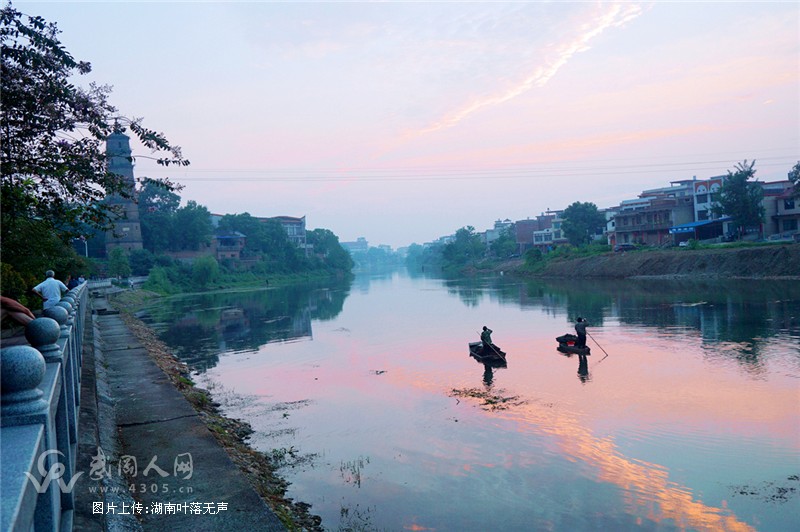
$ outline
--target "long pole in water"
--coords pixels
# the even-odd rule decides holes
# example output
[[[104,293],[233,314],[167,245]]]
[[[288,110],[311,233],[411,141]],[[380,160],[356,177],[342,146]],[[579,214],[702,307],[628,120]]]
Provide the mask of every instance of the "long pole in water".
[[[606,357],[609,356],[608,354],[602,347],[587,331],[587,335],[595,342],[606,355]]]

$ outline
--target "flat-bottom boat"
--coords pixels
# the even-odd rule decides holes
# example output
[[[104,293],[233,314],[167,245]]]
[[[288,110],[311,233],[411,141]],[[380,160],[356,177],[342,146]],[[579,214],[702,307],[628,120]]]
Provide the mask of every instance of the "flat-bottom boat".
[[[556,338],[558,344],[557,350],[563,353],[574,354],[585,356],[591,355],[589,347],[579,347],[575,345],[578,338],[576,335],[571,334],[566,334]]]
[[[506,353],[502,351],[499,347],[493,344],[488,353],[484,351],[482,342],[471,342],[469,345],[469,353],[471,357],[484,364],[488,364],[497,367],[505,367],[506,363]]]

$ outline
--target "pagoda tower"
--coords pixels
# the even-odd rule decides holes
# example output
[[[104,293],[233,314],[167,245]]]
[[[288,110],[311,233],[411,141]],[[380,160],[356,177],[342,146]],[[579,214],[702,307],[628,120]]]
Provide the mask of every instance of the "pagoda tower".
[[[125,183],[131,194],[132,198],[124,198],[117,194],[111,194],[106,197],[107,205],[118,206],[119,216],[113,221],[114,229],[106,232],[106,254],[108,255],[113,248],[120,247],[128,251],[142,249],[143,244],[138,207],[135,201],[135,184],[130,144],[130,138],[119,129],[115,129],[114,133],[108,136],[106,142],[106,152],[108,159],[108,171],[123,177]]]

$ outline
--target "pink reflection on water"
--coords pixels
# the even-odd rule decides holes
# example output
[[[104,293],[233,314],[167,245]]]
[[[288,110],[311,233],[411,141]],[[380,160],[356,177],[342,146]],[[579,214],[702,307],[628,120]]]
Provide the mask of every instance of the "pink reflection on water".
[[[652,370],[660,372],[661,379],[632,378],[642,367],[630,372],[624,369],[624,359],[639,359],[652,355],[637,345],[625,347],[617,346],[614,355],[623,365],[615,367],[617,373],[609,372],[604,375],[606,389],[625,387],[624,397],[636,397],[636,403],[626,410],[617,410],[614,415],[616,423],[632,426],[649,423],[654,417],[666,423],[687,424],[710,430],[723,430],[750,436],[755,429],[772,433],[779,432],[788,437],[796,436],[797,404],[797,388],[790,385],[741,388],[734,380],[711,372],[701,363],[684,364],[679,370],[672,369],[669,364],[655,359]],[[582,415],[560,407],[553,408],[538,401],[532,401],[509,410],[489,413],[475,410],[474,415],[494,417],[513,422],[517,431],[549,434],[555,438],[560,452],[567,458],[590,465],[595,471],[597,480],[619,486],[625,493],[625,503],[632,514],[635,509],[647,508],[647,517],[655,522],[672,520],[680,527],[701,530],[754,530],[750,525],[741,521],[725,507],[717,508],[696,500],[691,490],[670,480],[668,469],[658,464],[629,458],[623,455],[611,437],[598,437],[587,427]],[[502,467],[509,470],[529,466],[519,454],[503,454],[495,463],[487,463],[475,455],[486,450],[470,453],[461,448],[461,459],[471,461],[460,466],[460,470],[449,474],[463,474],[478,468]],[[401,382],[407,376],[400,372],[393,372],[390,378],[397,388],[412,387],[431,393],[441,392],[441,383],[429,378],[417,378]],[[778,405],[777,408],[756,408],[752,405]]]
[[[465,399],[451,409],[459,423],[525,434],[547,435],[542,451],[585,465],[588,478],[620,487],[626,512],[658,522],[673,521],[678,527],[702,530],[752,530],[723,504],[718,507],[701,502],[692,490],[670,479],[670,469],[654,461],[627,456],[613,435],[629,430],[636,438],[659,440],[664,426],[668,436],[702,445],[724,444],[727,438],[768,435],[767,441],[782,437],[794,448],[798,447],[797,381],[773,375],[768,383],[743,383],[742,366],[703,357],[701,342],[693,333],[663,337],[654,329],[629,332],[613,326],[592,330],[594,337],[612,354],[600,363],[604,352],[594,346],[588,365],[592,381],[584,385],[576,377],[577,357],[567,358],[555,352],[552,323],[543,326],[533,323],[529,329],[507,326],[507,333],[497,340],[509,354],[509,368],[495,372],[493,391],[504,389],[528,402],[505,411],[485,412]],[[395,463],[425,470],[430,476],[479,477],[482,471],[501,468],[507,471],[533,469],[542,458],[533,452],[495,448],[483,442],[458,441],[426,433],[410,413],[439,400],[455,387],[482,387],[482,367],[467,357],[467,341],[475,340],[468,329],[459,345],[443,340],[439,330],[424,331],[417,346],[403,341],[401,333],[391,331],[362,335],[316,331],[313,343],[266,345],[251,364],[231,364],[225,368],[225,379],[255,394],[287,401],[309,399],[325,405],[328,415],[355,416],[374,424],[363,431],[381,431],[374,423],[408,423],[392,433],[391,446],[419,454],[396,456]],[[333,417],[321,420],[327,430],[336,423]],[[407,529],[426,529],[411,518]],[[357,422],[342,430],[362,431]],[[369,450],[377,455],[387,450]]]

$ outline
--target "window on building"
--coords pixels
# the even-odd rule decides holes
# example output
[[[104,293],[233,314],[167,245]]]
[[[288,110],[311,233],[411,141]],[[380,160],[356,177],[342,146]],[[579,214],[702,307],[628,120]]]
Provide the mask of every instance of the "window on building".
[[[708,220],[708,211],[706,210],[701,210],[697,212],[697,219],[700,220]]]
[[[783,231],[796,231],[798,228],[798,220],[796,219],[788,219],[783,221]]]
[[[696,197],[697,204],[698,203],[707,203],[708,201],[708,194],[698,194]]]
[[[784,209],[787,210],[793,210],[795,207],[795,200],[793,199],[785,199],[784,202]]]

